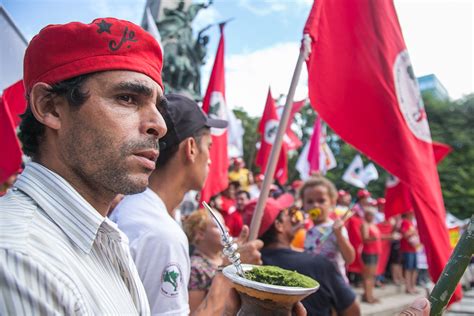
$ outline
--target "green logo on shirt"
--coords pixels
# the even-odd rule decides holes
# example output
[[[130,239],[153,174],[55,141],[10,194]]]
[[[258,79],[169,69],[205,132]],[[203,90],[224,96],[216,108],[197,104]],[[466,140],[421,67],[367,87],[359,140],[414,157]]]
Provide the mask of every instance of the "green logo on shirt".
[[[169,263],[163,271],[161,279],[162,284],[161,285],[161,290],[164,295],[170,297],[174,297],[178,294],[183,281],[182,276],[181,270],[179,265],[175,263]]]

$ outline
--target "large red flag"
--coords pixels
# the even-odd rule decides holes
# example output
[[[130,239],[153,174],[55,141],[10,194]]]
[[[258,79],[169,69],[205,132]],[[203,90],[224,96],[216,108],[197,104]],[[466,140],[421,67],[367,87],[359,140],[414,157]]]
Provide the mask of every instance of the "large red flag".
[[[211,129],[212,135],[212,146],[210,152],[211,163],[207,179],[201,194],[201,201],[209,201],[210,197],[226,189],[228,185],[228,173],[229,161],[227,147],[227,129]],[[224,24],[220,24],[221,35],[216,55],[207,90],[203,102],[203,111],[207,113],[211,117],[226,119],[227,113],[225,97],[224,55]]]
[[[259,149],[255,161],[256,165],[260,167],[262,172],[265,171],[272,148],[277,132],[279,124],[279,118],[276,109],[276,105],[269,88],[264,112],[260,121],[258,130],[261,136],[260,148]],[[275,171],[274,178],[276,178],[280,184],[286,183],[288,177],[287,166],[287,146],[286,142],[283,142],[279,157]]]
[[[386,218],[387,218],[410,211],[414,209],[412,204],[410,191],[408,186],[400,181],[399,179],[389,174],[386,184],[385,197],[386,201],[385,208],[385,214]],[[433,142],[433,150],[436,164],[438,164],[453,150],[449,145],[437,142]]]
[[[315,1],[304,31],[312,37],[311,55],[307,62],[309,95],[311,102],[326,123],[345,140],[407,185],[412,193],[414,208],[421,240],[426,250],[430,275],[435,282],[441,273],[451,253],[447,229],[445,223],[445,212],[438,175],[436,168],[428,122],[418,85],[403,38],[393,2],[373,0],[321,0]],[[453,296],[453,301],[463,297],[459,286]]]
[[[14,123],[8,105],[3,97],[0,100],[0,148],[2,153],[0,160],[0,184],[5,182],[11,175],[18,171],[21,165],[22,153],[19,142],[16,135]]]

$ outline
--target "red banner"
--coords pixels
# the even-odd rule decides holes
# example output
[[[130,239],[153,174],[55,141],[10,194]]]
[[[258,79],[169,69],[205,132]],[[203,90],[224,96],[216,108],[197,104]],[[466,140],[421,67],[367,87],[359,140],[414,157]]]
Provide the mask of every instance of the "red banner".
[[[394,6],[392,1],[364,0],[322,0],[314,2],[312,10],[304,31],[312,37],[312,52],[307,62],[309,96],[312,104],[325,122],[343,139],[406,184],[412,194],[414,208],[421,240],[426,250],[430,274],[433,280],[437,280],[449,258],[451,251],[447,229],[444,221],[445,213],[440,184],[435,162],[428,122],[418,85],[403,38]],[[453,302],[463,297],[459,286],[453,296]]]
[[[285,139],[284,140],[287,145],[287,149],[290,150],[295,150],[302,146],[302,143],[299,137],[292,131],[291,126],[294,119],[295,114],[299,112],[305,104],[306,100],[303,100],[299,101],[293,102],[292,108],[290,114],[286,131]]]
[[[275,101],[272,97],[271,92],[269,88],[264,112],[260,121],[258,130],[261,136],[260,147],[257,153],[255,164],[261,168],[261,172],[265,172],[268,161],[278,129],[279,123],[279,118],[276,109]],[[283,142],[276,168],[275,170],[274,177],[282,184],[286,183],[288,177],[287,166],[287,146],[286,142]]]
[[[363,270],[363,264],[361,256],[362,252],[363,244],[361,232],[361,227],[364,220],[357,215],[352,216],[345,224],[347,229],[350,243],[352,244],[355,250],[356,255],[355,259],[351,264],[347,266],[347,271],[350,272],[357,273],[361,274]]]
[[[382,237],[381,244],[381,252],[379,256],[378,264],[377,269],[377,275],[384,275],[389,260],[391,249],[391,240],[386,238],[387,237],[391,236],[393,228],[391,224],[387,222],[383,222],[376,225],[379,229]]]
[[[229,161],[227,147],[227,129],[211,129],[212,137],[212,146],[210,150],[210,156],[211,162],[208,176],[201,194],[201,201],[208,201],[214,195],[226,189],[228,185],[228,173]],[[224,59],[224,24],[220,24],[221,35],[216,55],[207,90],[203,102],[203,111],[207,113],[210,117],[226,119],[226,107],[225,92]]]
[[[22,153],[19,141],[16,134],[16,127],[19,125],[20,121],[19,115],[25,111],[26,105],[25,95],[22,81],[18,81],[17,83],[5,89],[0,101],[0,146],[2,154],[0,160],[0,184],[4,182],[12,175],[20,169],[22,160]]]

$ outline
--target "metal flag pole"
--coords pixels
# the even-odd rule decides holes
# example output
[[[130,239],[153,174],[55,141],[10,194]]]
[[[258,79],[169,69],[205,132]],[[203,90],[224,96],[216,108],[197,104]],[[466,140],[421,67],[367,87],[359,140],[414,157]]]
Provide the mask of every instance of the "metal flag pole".
[[[295,92],[300,76],[303,63],[307,58],[310,52],[310,48],[311,38],[305,33],[302,43],[290,86],[287,96],[283,113],[280,120],[278,130],[272,148],[268,163],[265,171],[265,175],[260,194],[254,214],[253,213],[250,229],[250,234],[249,239],[252,240],[257,239],[263,213],[264,207],[269,193],[270,187],[273,181],[273,177],[280,152],[284,136],[290,115]]]

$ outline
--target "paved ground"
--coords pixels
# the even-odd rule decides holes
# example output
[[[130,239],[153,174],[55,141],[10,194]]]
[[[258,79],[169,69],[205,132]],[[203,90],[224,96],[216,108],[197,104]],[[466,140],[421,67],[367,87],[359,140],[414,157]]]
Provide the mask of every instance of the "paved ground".
[[[469,290],[471,291],[464,292],[464,294],[463,299],[459,302],[455,303],[451,305],[449,310],[444,314],[447,316],[461,316],[474,315],[474,289]]]
[[[420,287],[418,289],[420,294],[413,295],[405,293],[405,288],[402,286],[397,286],[388,284],[381,288],[377,288],[375,291],[375,297],[380,298],[380,303],[373,304],[361,303],[361,307],[362,315],[367,316],[391,316],[396,315],[411,304],[415,298],[419,297],[426,296],[426,290]],[[359,302],[362,293],[362,289],[358,288],[355,290],[359,298]]]
[[[412,295],[404,293],[404,287],[398,287],[394,285],[385,285],[385,287],[376,289],[375,296],[381,300],[381,303],[373,304],[361,303],[362,316],[393,316],[398,315],[398,313],[410,305],[416,297],[427,296],[429,292],[425,289],[420,287],[418,289],[420,293],[416,295]],[[464,296],[460,303],[454,303],[444,315],[447,316],[474,316],[474,289],[464,293]],[[360,300],[362,289],[360,288],[355,289],[360,302]]]

